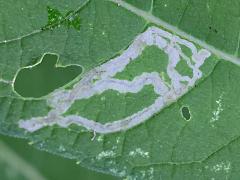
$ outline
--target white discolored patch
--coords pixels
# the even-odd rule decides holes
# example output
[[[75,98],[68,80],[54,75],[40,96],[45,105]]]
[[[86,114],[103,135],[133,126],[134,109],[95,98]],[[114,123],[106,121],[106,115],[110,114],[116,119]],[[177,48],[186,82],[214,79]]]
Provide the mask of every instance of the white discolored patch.
[[[140,156],[144,158],[149,158],[150,156],[149,157],[149,152],[144,151],[140,148],[135,149],[134,151],[130,151],[129,154],[129,156],[133,157]]]
[[[103,142],[104,138],[104,136],[103,135],[100,135],[95,139],[99,142]]]
[[[220,116],[220,114],[223,110],[222,104],[223,94],[218,98],[220,99],[216,100],[217,107],[218,108],[211,113],[213,114],[211,119],[210,122],[212,127],[216,127],[214,125],[215,122],[219,120]]]
[[[224,171],[225,173],[229,173],[231,169],[231,163],[229,162],[221,162],[217,164],[212,167],[211,169],[213,172],[217,172]]]
[[[96,159],[99,160],[103,159],[104,158],[111,158],[115,156],[116,154],[114,151],[110,150],[108,151],[103,151],[99,154],[97,155]]]
[[[154,168],[153,167],[149,168],[149,169],[145,171],[144,169],[144,171],[140,171],[141,175],[141,178],[144,179],[153,180],[154,178]]]
[[[118,176],[123,177],[125,177],[127,173],[126,170],[120,171],[119,170],[114,168],[111,168],[109,169],[111,173],[116,174],[118,174]]]
[[[211,54],[210,52],[204,49],[198,50],[194,44],[159,28],[155,27],[149,27],[146,31],[136,37],[132,44],[119,56],[112,59],[98,67],[97,67],[85,74],[81,80],[70,90],[58,90],[52,93],[47,103],[53,108],[46,117],[35,117],[31,119],[19,121],[19,127],[25,129],[30,132],[33,132],[46,126],[51,126],[56,124],[62,127],[67,127],[71,124],[76,124],[84,127],[94,132],[105,134],[126,130],[135,126],[147,120],[166,106],[175,101],[189,90],[202,76],[200,68],[204,62]],[[145,85],[152,85],[156,94],[159,96],[153,104],[123,119],[104,124],[83,117],[79,115],[72,115],[62,116],[72,105],[76,100],[87,99],[97,94],[100,94],[108,90],[114,90],[119,92],[117,93],[139,93]],[[148,73],[144,72],[140,75],[135,77],[132,81],[125,80],[121,80],[114,78],[116,74],[123,71],[130,62],[136,60],[137,57],[141,55],[143,51],[147,46],[156,46],[168,55],[167,75],[170,79],[172,83],[166,83],[159,73],[155,72]],[[176,69],[177,64],[182,60],[186,62],[189,67],[192,71],[193,76],[192,77],[181,75]],[[184,47],[189,49],[192,53],[191,57],[186,56],[180,47]]]
[[[119,144],[121,141],[121,137],[117,137],[116,139],[116,143]]]

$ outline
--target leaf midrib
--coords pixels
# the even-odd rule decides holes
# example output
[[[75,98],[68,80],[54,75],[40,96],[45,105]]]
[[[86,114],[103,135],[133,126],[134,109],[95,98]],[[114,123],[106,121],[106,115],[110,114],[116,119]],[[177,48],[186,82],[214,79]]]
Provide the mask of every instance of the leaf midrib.
[[[236,56],[225,52],[211,45],[210,45],[203,41],[191,35],[168,23],[155,16],[150,13],[140,9],[122,0],[107,0],[110,2],[117,4],[118,6],[123,8],[127,10],[144,19],[150,23],[152,23],[162,27],[167,30],[182,37],[199,45],[202,47],[203,47],[210,51],[217,56],[222,59],[233,63],[237,65],[240,65],[240,58],[239,58]],[[239,34],[239,42],[240,40],[240,32]]]

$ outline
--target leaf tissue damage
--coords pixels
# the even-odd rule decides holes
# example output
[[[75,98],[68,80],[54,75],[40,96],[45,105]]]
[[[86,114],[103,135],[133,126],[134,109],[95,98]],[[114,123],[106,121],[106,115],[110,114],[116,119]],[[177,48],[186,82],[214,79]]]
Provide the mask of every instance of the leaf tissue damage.
[[[194,44],[159,28],[155,27],[149,27],[146,31],[138,35],[129,47],[120,55],[93,69],[83,76],[81,80],[75,84],[72,89],[57,91],[49,96],[50,105],[53,109],[49,112],[48,116],[42,117],[35,117],[28,120],[22,120],[19,122],[19,126],[31,132],[35,131],[46,126],[51,126],[56,124],[62,127],[67,127],[72,124],[76,124],[99,133],[106,134],[126,130],[138,125],[148,120],[155,114],[168,105],[174,102],[190,90],[199,79],[201,79],[204,73],[200,69],[209,58],[211,58],[211,53],[205,49],[198,49]],[[108,90],[115,90],[121,95],[126,96],[126,93],[130,93],[139,94],[142,89],[149,84],[154,88],[154,92],[157,96],[154,97],[154,101],[146,107],[143,106],[141,109],[135,109],[125,117],[123,115],[121,119],[113,119],[104,125],[99,118],[96,123],[93,119],[89,119],[81,115],[78,111],[72,111],[70,107],[77,106],[72,109],[79,109],[77,101],[84,99],[89,99],[95,95],[104,93]],[[128,65],[135,61],[141,61],[143,58],[138,58],[148,46],[156,46],[160,51],[156,54],[163,53],[167,54],[161,58],[157,59],[157,61],[163,61],[163,58],[167,58],[168,63],[167,64],[163,71],[170,81],[170,83],[165,81],[161,76],[161,72],[145,72],[145,68],[142,68],[143,72],[140,71],[140,75],[136,75],[133,80],[122,80],[115,77],[119,72],[124,72]],[[182,74],[176,70],[176,66],[180,61],[185,61],[187,64],[187,68],[191,69],[192,73],[191,77]],[[184,53],[183,48],[189,49],[191,53],[190,57]],[[68,113],[69,108],[73,114]],[[97,102],[95,106],[100,107]],[[124,105],[127,109],[130,106]],[[122,113],[127,114],[124,110]]]
[[[58,61],[58,55],[49,53],[45,54],[44,54],[39,63],[36,64],[36,65],[23,68],[19,71],[15,79],[14,86],[15,91],[20,95],[26,98],[27,97],[38,98],[46,95],[58,88],[63,86],[78,76],[82,71],[82,67],[78,65],[71,65],[63,67],[56,65]]]
[[[47,8],[48,16],[48,22],[46,26],[42,28],[42,30],[51,29],[55,29],[53,28],[60,27],[62,25],[63,25],[69,28],[71,27],[79,31],[80,29],[80,18],[79,14],[73,11],[74,10],[69,11],[64,15],[57,9],[53,8],[48,6]]]
[[[240,126],[239,122],[240,88],[238,81],[240,77],[239,61],[240,51],[240,27],[239,20],[240,5],[239,0],[223,1],[197,0],[193,1],[159,0],[149,1],[129,0],[73,0],[54,1],[46,0],[40,1],[26,0],[16,2],[10,1],[2,1],[0,12],[1,21],[0,32],[0,132],[6,134],[28,139],[36,148],[76,160],[81,165],[130,180],[174,180],[189,179],[234,180],[240,178]],[[31,64],[33,57],[42,57],[40,61],[32,66],[22,67]],[[84,67],[84,75],[80,76]]]
[[[190,107],[184,106],[181,108],[182,117],[183,115],[184,119],[188,121],[189,119],[190,121],[191,116],[189,108]]]

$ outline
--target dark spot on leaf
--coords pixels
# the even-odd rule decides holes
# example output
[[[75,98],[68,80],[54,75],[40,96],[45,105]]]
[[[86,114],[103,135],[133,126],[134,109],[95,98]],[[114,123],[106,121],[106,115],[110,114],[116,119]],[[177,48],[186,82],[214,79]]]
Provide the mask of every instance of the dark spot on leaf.
[[[181,109],[181,111],[182,115],[185,120],[190,120],[191,116],[189,108],[187,106],[183,106]]]
[[[75,65],[71,65],[64,67],[57,67],[56,64],[58,60],[58,56],[55,54],[46,54],[42,57],[42,61],[38,64],[32,67],[27,67],[20,70],[17,75],[14,84],[14,88],[17,93],[24,97],[29,97],[38,98],[46,95],[50,93],[56,89],[65,85],[71,81],[78,76],[82,72],[82,68],[79,66]]]
[[[218,30],[214,28],[211,26],[207,27],[210,29],[208,30],[215,32],[213,33],[218,33]]]

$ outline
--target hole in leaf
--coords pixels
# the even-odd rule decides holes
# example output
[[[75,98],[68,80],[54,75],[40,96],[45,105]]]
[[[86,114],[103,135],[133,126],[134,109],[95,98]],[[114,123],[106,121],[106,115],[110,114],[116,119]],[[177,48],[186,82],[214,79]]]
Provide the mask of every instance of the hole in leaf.
[[[189,119],[190,121],[191,116],[189,108],[187,106],[183,106],[181,109],[181,112],[184,119],[188,121]]]
[[[44,96],[48,94],[56,89],[65,85],[74,79],[80,74],[81,74],[82,70],[81,66],[75,65],[71,65],[63,67],[60,67],[56,66],[57,60],[58,62],[58,57],[56,54],[52,54],[48,53],[49,54],[44,54],[40,63],[36,64],[35,66],[29,67],[24,68],[19,71],[16,77],[14,84],[14,88],[16,92],[20,95],[24,97],[29,97],[38,98]]]

